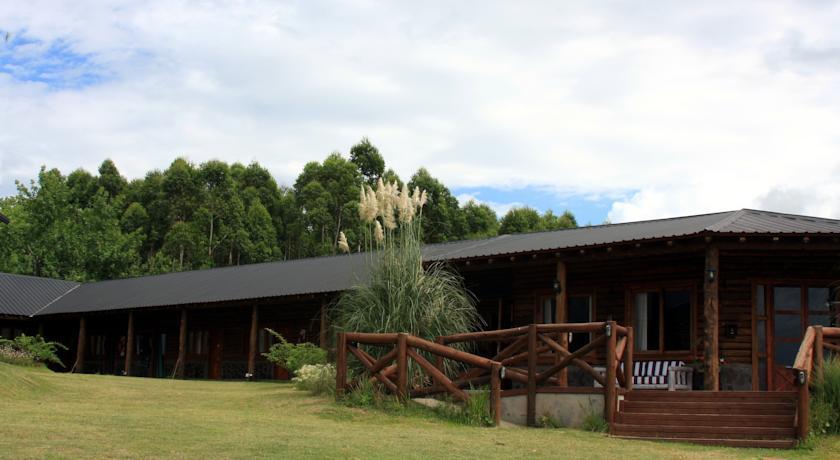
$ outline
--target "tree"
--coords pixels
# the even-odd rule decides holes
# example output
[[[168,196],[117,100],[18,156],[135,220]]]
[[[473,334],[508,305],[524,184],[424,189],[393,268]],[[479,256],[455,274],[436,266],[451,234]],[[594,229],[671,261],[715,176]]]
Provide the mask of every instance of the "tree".
[[[82,169],[78,169],[67,175],[67,185],[70,190],[70,203],[79,208],[83,208],[89,206],[93,198],[100,186],[98,179],[93,176],[88,172]]]
[[[537,210],[529,207],[523,207],[510,209],[500,221],[499,234],[505,234],[524,233],[538,231],[542,229],[542,225],[541,218]]]
[[[113,161],[109,159],[105,159],[98,169],[99,175],[98,183],[108,194],[112,199],[121,193],[127,184],[126,178],[122,177]]]
[[[385,163],[384,159],[375,146],[371,144],[368,138],[364,137],[360,142],[352,147],[350,151],[350,160],[357,168],[368,184],[373,186],[379,178],[383,176],[385,169]]]
[[[557,230],[578,227],[577,222],[573,214],[567,210],[558,216],[554,214],[552,210],[548,209],[541,218],[541,230]]]
[[[498,234],[499,224],[495,211],[486,204],[477,204],[474,200],[470,200],[463,206],[461,211],[465,220],[466,230],[468,239],[489,237]]]
[[[246,219],[246,225],[249,231],[250,237],[246,246],[245,254],[247,263],[265,262],[273,259],[279,251],[276,245],[276,232],[272,223],[272,219],[267,210],[258,200],[254,200],[248,208]]]
[[[429,203],[423,210],[423,236],[426,243],[435,243],[463,239],[466,234],[466,224],[463,216],[460,211],[457,199],[451,194],[448,188],[435,178],[424,168],[420,168],[412,177],[408,185],[411,190],[418,188],[428,191]]]

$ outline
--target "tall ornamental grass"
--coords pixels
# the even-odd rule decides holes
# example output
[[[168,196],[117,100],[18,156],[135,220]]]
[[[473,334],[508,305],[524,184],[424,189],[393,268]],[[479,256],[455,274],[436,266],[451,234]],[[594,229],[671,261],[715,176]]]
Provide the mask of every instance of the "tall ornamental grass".
[[[334,305],[331,312],[332,324],[337,331],[383,333],[403,332],[431,340],[438,336],[471,331],[481,326],[483,322],[476,309],[474,296],[468,292],[461,277],[439,262],[424,266],[422,258],[422,209],[427,200],[425,192],[416,187],[412,194],[404,184],[401,191],[395,183],[384,183],[380,180],[375,191],[369,186],[362,188],[358,212],[367,229],[363,234],[369,275],[343,294]],[[341,235],[339,241],[340,247],[346,247],[346,239]],[[367,350],[379,354],[375,348]]]
[[[840,434],[840,359],[835,354],[824,361],[822,376],[815,380],[811,402],[811,428],[812,434],[820,435],[827,434]]]

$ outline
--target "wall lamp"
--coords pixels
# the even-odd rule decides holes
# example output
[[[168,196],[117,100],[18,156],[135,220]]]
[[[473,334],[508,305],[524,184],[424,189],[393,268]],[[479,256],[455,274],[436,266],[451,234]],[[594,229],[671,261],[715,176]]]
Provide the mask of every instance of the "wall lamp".
[[[715,268],[708,268],[707,271],[707,279],[709,283],[713,282],[717,279],[717,275],[716,270]]]
[[[555,294],[560,294],[562,291],[562,287],[559,281],[555,278],[553,281],[552,287]]]

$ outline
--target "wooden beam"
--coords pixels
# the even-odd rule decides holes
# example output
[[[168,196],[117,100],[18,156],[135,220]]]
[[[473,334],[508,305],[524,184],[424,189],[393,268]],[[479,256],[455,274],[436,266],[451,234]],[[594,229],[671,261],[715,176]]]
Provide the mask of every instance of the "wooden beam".
[[[814,328],[815,332],[814,349],[814,353],[813,357],[814,361],[814,369],[816,377],[818,381],[822,379],[824,362],[824,343],[823,326],[817,324]]]
[[[323,300],[320,312],[319,339],[319,344],[321,348],[326,350],[328,347],[328,339],[327,314],[327,304],[326,300]]]
[[[609,321],[607,327],[610,336],[607,339],[606,362],[605,395],[605,418],[607,423],[612,426],[616,409],[617,400],[616,389],[616,348],[618,332],[614,321]]]
[[[184,378],[185,356],[186,352],[187,318],[187,310],[182,308],[181,311],[179,333],[179,338],[178,355],[174,371],[173,372],[174,377],[179,378]]]
[[[719,268],[719,250],[716,245],[711,244],[706,247],[705,256],[704,289],[704,362],[705,371],[704,378],[704,386],[707,391],[719,391],[719,280],[721,275]],[[713,270],[714,276],[709,276]]]
[[[252,308],[250,328],[247,373],[246,379],[253,379],[255,374],[255,369],[257,349],[258,339],[258,306],[253,304]]]
[[[627,344],[624,353],[624,370],[625,390],[630,392],[633,388],[633,365],[634,337],[634,331],[632,327],[628,325],[626,334]]]
[[[81,315],[79,322],[79,329],[77,345],[76,361],[71,371],[75,373],[82,373],[84,370],[84,361],[86,353],[86,340],[87,336],[86,329],[86,318]]]
[[[125,349],[125,357],[124,370],[123,374],[127,376],[131,375],[135,350],[134,349],[135,336],[134,327],[134,311],[129,311]]]
[[[501,422],[501,365],[497,364],[493,364],[491,367],[490,376],[490,409],[493,422],[496,427],[500,426]]]
[[[555,292],[555,323],[566,323],[568,307],[567,268],[565,261],[561,260],[557,262],[556,275],[556,279],[559,285],[559,292]],[[562,387],[568,386],[568,370],[565,368],[558,373],[558,385]],[[559,333],[559,343],[562,348],[568,349],[568,333]],[[555,364],[559,363],[563,357],[558,353],[555,353]]]

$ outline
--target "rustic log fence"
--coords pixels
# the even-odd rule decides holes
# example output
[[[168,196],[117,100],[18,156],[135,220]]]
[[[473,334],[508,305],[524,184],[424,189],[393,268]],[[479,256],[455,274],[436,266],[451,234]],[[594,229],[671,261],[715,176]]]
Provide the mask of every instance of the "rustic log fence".
[[[809,326],[806,331],[796,357],[792,370],[794,374],[794,380],[798,388],[796,419],[797,436],[801,439],[807,438],[809,430],[809,413],[810,391],[809,386],[813,381],[816,375],[818,379],[823,371],[824,361],[824,354],[826,350],[835,353],[840,353],[840,345],[830,342],[831,340],[840,341],[840,327]]]
[[[336,388],[337,397],[342,397],[350,384],[348,380],[348,352],[362,364],[364,371],[357,379],[367,378],[381,383],[387,390],[403,399],[413,397],[446,393],[462,401],[469,401],[469,394],[464,388],[490,384],[490,413],[497,426],[501,418],[501,397],[524,393],[522,389],[502,390],[502,380],[508,380],[525,386],[524,392],[527,396],[527,422],[530,427],[536,425],[536,394],[568,391],[560,374],[570,366],[576,366],[600,384],[602,388],[588,388],[586,391],[604,393],[604,416],[608,423],[613,423],[619,388],[628,391],[632,389],[633,349],[633,330],[611,321],[606,322],[550,324],[535,324],[509,329],[467,333],[438,337],[434,342],[403,333],[385,333],[381,334],[349,332],[338,334]],[[467,346],[487,342],[496,343],[497,354],[490,359],[455,348],[460,345]],[[574,351],[563,345],[567,334],[588,332],[591,336],[589,343]],[[429,378],[412,381],[410,386],[408,379],[409,360],[413,361]],[[391,348],[377,359],[361,346]],[[589,364],[599,359],[604,363],[605,370],[603,374]],[[461,372],[450,378],[446,368],[459,368]],[[424,357],[421,352],[433,356],[434,363]],[[461,365],[448,365],[447,360]]]

